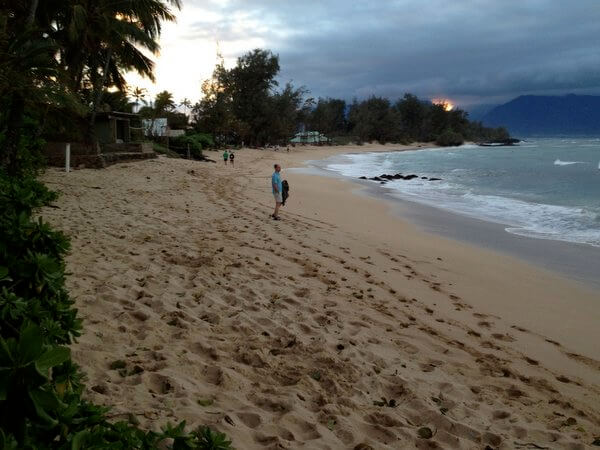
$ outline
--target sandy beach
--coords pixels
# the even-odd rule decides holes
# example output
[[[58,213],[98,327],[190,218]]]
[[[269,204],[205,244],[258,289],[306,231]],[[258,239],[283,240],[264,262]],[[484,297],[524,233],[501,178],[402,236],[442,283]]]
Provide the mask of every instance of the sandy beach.
[[[342,180],[286,170],[340,153],[399,149],[389,146],[301,147],[286,151],[244,149],[236,153],[236,167],[224,166],[219,153],[207,153],[217,164],[164,158],[66,174],[52,168],[42,177],[49,187],[62,193],[54,208],[43,209],[42,216],[73,239],[68,261],[68,287],[84,320],[84,334],[73,348],[74,358],[87,375],[88,398],[111,407],[114,420],[133,420],[156,430],[168,422],[186,420],[190,428],[204,423],[228,434],[236,449],[354,449],[459,448],[464,449],[585,448],[600,436],[600,295],[597,290],[509,256],[428,233],[392,213],[390,203],[355,193],[361,186]],[[273,221],[270,176],[277,161],[292,189],[279,221]]]

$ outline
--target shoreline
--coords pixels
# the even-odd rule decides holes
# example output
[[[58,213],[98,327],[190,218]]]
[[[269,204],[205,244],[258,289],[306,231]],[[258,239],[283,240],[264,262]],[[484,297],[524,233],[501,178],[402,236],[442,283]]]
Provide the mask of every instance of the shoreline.
[[[86,397],[112,408],[113,418],[127,420],[130,411],[144,428],[157,429],[174,420],[185,420],[191,429],[203,423],[226,433],[238,449],[305,448],[328,450],[356,447],[386,449],[425,447],[513,449],[515,442],[532,442],[550,448],[582,448],[600,435],[598,328],[600,312],[596,294],[577,283],[508,256],[431,234],[394,215],[389,202],[356,193],[357,185],[344,180],[285,171],[309,159],[321,159],[349,148],[304,148],[288,154],[245,149],[236,154],[236,167],[167,158],[114,165],[101,171],[82,169],[67,174],[50,168],[42,178],[51,188],[63,192],[54,206],[41,211],[45,220],[72,237],[72,250],[67,259],[67,286],[84,321],[84,332],[72,348],[73,358],[88,377]],[[273,207],[269,179],[275,161],[283,165],[284,178],[290,180],[290,201],[281,211],[282,221],[269,219]],[[115,359],[125,361],[127,370],[121,373],[110,368]],[[418,437],[421,426],[435,431],[429,441]]]
[[[386,201],[393,205],[391,213],[417,226],[426,232],[512,256],[543,269],[549,270],[594,289],[600,289],[600,248],[589,244],[581,244],[564,240],[537,238],[508,232],[505,228],[511,225],[457,213],[443,208],[438,208],[403,197],[398,191],[367,181],[341,175],[325,168],[331,157],[324,160],[306,160],[306,168],[297,169],[305,173],[342,179],[352,183],[358,187],[357,193]],[[399,151],[427,149],[427,147],[404,149]],[[332,158],[344,156],[344,154],[337,154]]]

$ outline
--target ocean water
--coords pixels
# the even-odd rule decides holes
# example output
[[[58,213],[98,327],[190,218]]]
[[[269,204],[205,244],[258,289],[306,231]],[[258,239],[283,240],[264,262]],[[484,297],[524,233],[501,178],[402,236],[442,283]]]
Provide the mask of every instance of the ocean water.
[[[545,138],[541,139],[528,139],[515,147],[482,147],[471,145],[449,148],[399,152],[350,154],[327,164],[325,168],[348,177],[373,176],[398,173],[441,178],[441,181],[413,180],[396,180],[386,183],[385,188],[392,195],[483,220],[504,224],[507,232],[532,237],[581,243],[600,247],[600,138]]]

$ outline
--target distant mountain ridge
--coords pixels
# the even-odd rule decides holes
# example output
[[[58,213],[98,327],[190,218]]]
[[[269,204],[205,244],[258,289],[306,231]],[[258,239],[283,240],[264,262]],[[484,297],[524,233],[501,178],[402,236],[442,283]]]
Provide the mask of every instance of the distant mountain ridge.
[[[600,96],[568,94],[564,96],[540,96],[528,95],[520,96],[505,104],[495,107],[480,119],[485,126],[497,127],[502,126],[506,127],[513,136],[558,135],[600,135]]]
[[[497,104],[481,104],[477,105],[471,105],[464,108],[460,107],[469,113],[469,120],[477,121],[481,121],[483,117],[493,109],[500,105]]]

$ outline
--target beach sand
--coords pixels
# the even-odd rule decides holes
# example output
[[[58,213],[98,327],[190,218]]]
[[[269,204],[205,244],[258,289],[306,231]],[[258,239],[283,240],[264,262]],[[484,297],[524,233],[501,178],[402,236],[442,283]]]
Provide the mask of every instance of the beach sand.
[[[390,204],[355,192],[360,186],[343,180],[285,171],[306,161],[345,152],[390,150],[399,146],[293,148],[290,153],[247,149],[236,152],[236,168],[224,167],[218,153],[208,153],[218,164],[162,158],[143,162],[119,164],[100,171],[83,169],[67,174],[52,168],[42,177],[49,187],[62,193],[54,208],[43,209],[43,217],[72,237],[72,251],[68,258],[68,287],[84,320],[84,334],[74,347],[74,358],[87,375],[88,398],[111,407],[114,420],[127,420],[129,411],[143,426],[154,429],[185,418],[190,429],[204,423],[228,434],[237,449],[370,449],[434,448],[495,449],[532,448],[585,448],[600,436],[600,295],[591,288],[504,255],[429,234],[391,214]],[[269,218],[273,205],[269,179],[274,161],[280,163],[291,186],[290,198],[277,222]],[[109,368],[118,359],[127,362],[123,370]]]

